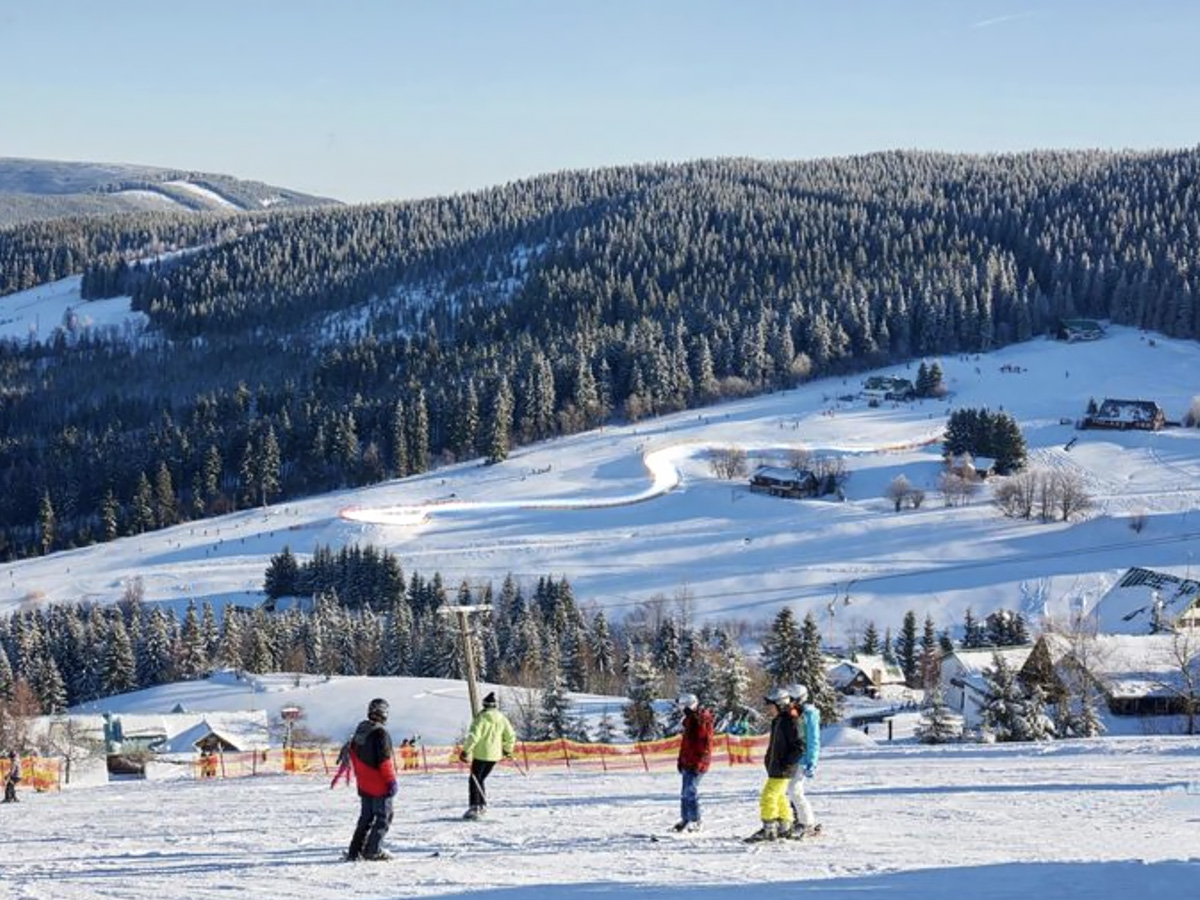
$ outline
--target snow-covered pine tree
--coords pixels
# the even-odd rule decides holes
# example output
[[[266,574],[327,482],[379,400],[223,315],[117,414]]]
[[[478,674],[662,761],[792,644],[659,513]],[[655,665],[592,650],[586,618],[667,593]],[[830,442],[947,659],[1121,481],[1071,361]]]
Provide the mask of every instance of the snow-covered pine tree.
[[[745,715],[750,708],[749,695],[750,677],[741,648],[734,636],[727,631],[721,631],[717,638],[717,650],[716,695],[713,708],[715,720],[722,729]]]
[[[763,666],[776,685],[785,685],[800,680],[803,672],[804,654],[793,611],[790,606],[783,606],[776,615],[763,641],[762,652]]]
[[[194,680],[203,677],[209,669],[204,637],[194,601],[189,601],[180,635],[180,654],[177,666],[177,674],[183,680]]]
[[[880,638],[874,621],[867,621],[858,650],[861,654],[872,656],[878,655],[880,651]]]
[[[588,635],[588,643],[590,651],[590,659],[595,688],[606,693],[612,690],[617,667],[616,649],[607,620],[603,610],[598,610],[593,618]]]
[[[1042,685],[1035,683],[1030,689],[1023,705],[1022,713],[1023,723],[1021,727],[1024,740],[1039,741],[1050,740],[1055,737],[1055,726],[1047,710],[1046,693]]]
[[[596,742],[603,744],[612,744],[616,742],[617,730],[612,718],[609,708],[605,706],[596,727],[594,738]]]
[[[841,720],[841,697],[828,681],[824,659],[821,649],[820,631],[813,612],[809,611],[805,617],[800,637],[801,669],[799,681],[807,687],[810,701],[820,712],[822,725],[829,725]]]
[[[992,667],[984,670],[986,689],[985,698],[981,709],[983,726],[991,732],[998,741],[1021,741],[1029,739],[1026,731],[1025,698],[1015,674],[1002,653],[995,652]]]
[[[934,686],[926,695],[926,702],[919,722],[915,730],[915,736],[919,742],[927,744],[941,744],[957,740],[962,735],[959,723],[946,703],[940,686]]]
[[[661,677],[648,657],[638,654],[631,663],[627,689],[628,703],[623,707],[622,714],[624,719],[626,734],[635,741],[652,740],[662,736],[663,729],[653,705],[660,693]]]
[[[896,653],[899,664],[904,674],[906,682],[909,687],[918,687],[920,683],[920,678],[916,616],[914,612],[910,610],[905,613],[903,620],[901,633],[896,642]]]
[[[104,657],[102,665],[102,690],[107,697],[132,691],[138,686],[135,656],[122,617],[113,615],[108,624],[108,635],[104,647]]]

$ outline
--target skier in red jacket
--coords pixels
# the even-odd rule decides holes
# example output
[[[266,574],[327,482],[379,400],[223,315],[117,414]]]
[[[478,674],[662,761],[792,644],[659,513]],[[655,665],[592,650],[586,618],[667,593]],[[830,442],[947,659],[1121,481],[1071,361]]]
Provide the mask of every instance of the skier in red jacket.
[[[681,798],[681,820],[673,827],[676,832],[700,830],[701,822],[698,788],[702,776],[710,766],[713,738],[713,717],[709,711],[700,707],[698,698],[693,694],[683,694],[675,701],[683,716],[682,735],[677,766],[682,777]]]
[[[388,717],[389,705],[384,699],[375,699],[370,702],[366,719],[359,724],[350,742],[350,757],[361,803],[360,815],[345,859],[350,860],[388,860],[391,856],[381,849],[381,844],[389,829],[393,816],[393,798],[398,790],[391,737],[384,727]]]

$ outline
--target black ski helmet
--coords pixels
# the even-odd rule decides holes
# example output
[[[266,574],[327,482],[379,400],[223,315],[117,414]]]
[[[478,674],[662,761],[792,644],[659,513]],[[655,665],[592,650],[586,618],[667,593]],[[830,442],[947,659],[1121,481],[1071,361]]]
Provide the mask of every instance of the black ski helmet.
[[[375,698],[369,704],[367,714],[367,718],[372,721],[382,723],[387,721],[389,713],[389,704],[387,700],[380,698]]]

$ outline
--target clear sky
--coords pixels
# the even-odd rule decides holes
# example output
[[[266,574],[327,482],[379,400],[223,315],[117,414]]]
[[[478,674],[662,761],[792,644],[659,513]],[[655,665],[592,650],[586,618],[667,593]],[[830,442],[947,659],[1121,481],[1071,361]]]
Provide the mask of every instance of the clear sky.
[[[661,0],[97,0],[0,0],[0,155],[145,164],[227,173],[350,201],[421,197],[475,189],[550,171],[628,163],[728,156],[797,159],[904,148],[983,152],[1054,147],[1190,147],[1200,143],[1200,3],[1193,0]]]

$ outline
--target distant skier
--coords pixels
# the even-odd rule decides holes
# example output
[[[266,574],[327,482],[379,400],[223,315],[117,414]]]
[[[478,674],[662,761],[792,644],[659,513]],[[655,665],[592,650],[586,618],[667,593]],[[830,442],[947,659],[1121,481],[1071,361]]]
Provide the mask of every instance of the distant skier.
[[[380,847],[393,819],[393,800],[398,788],[393,757],[393,745],[388,731],[384,728],[389,712],[389,704],[385,699],[372,699],[368,707],[367,718],[360,723],[350,741],[349,753],[361,803],[360,815],[346,856],[347,860],[362,860],[380,861],[392,858]]]
[[[350,753],[350,742],[348,741],[340,748],[336,762],[338,767],[331,782],[330,789],[335,788],[340,780],[344,779],[348,788],[352,779],[352,763]]]
[[[497,708],[497,697],[492,691],[484,697],[481,710],[474,718],[463,744],[459,757],[461,762],[470,763],[469,796],[469,807],[463,818],[470,820],[478,819],[485,813],[487,804],[485,782],[492,769],[501,758],[511,758],[515,747],[516,735],[511,723]]]
[[[700,780],[710,767],[713,739],[713,716],[708,710],[701,708],[696,695],[688,693],[677,697],[677,705],[683,716],[682,735],[678,758],[677,767],[682,777],[681,794],[681,819],[674,827],[675,832],[700,830],[701,816],[698,792]]]
[[[768,776],[760,796],[761,829],[746,839],[747,842],[773,841],[783,837],[792,825],[792,812],[787,795],[788,785],[803,752],[797,720],[790,715],[790,697],[785,689],[775,688],[765,697],[766,711],[771,720],[769,741],[764,761]]]
[[[20,761],[16,751],[10,750],[8,756],[9,768],[5,778],[3,803],[12,803],[19,802],[16,792],[16,786],[20,783],[22,776]]]
[[[800,762],[790,779],[788,788],[794,820],[793,827],[783,836],[798,839],[815,836],[821,833],[821,825],[817,821],[804,791],[805,780],[814,777],[820,753],[820,735],[821,719],[820,712],[810,700],[807,687],[801,684],[794,684],[786,689],[792,699],[790,714],[795,719],[802,720],[801,737],[803,748]]]

